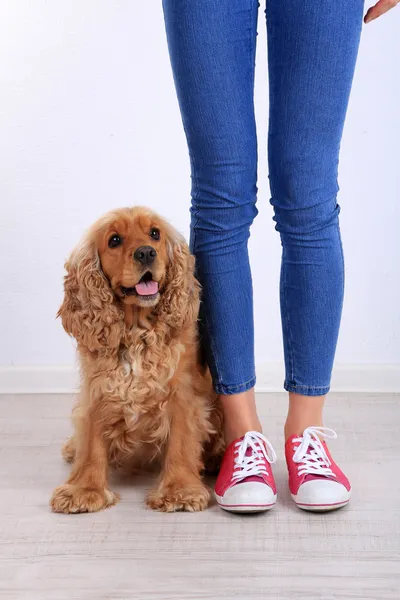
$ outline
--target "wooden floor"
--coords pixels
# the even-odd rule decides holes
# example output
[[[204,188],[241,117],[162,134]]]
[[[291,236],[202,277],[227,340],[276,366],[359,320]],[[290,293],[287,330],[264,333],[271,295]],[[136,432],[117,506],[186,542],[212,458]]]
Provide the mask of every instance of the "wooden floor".
[[[69,416],[72,400],[70,396],[0,396],[0,598],[10,600],[190,600],[195,599],[272,600],[399,600],[400,593],[400,397],[392,395],[331,395],[326,412],[326,424],[339,432],[340,438],[331,444],[334,454],[353,482],[353,499],[347,508],[328,514],[308,514],[295,508],[288,494],[283,453],[282,429],[285,410],[285,395],[259,395],[258,402],[265,430],[278,452],[279,460],[275,469],[279,495],[276,509],[263,515],[239,516],[223,512],[215,504],[203,513],[158,514],[144,508],[143,497],[152,479],[114,479],[112,488],[122,494],[122,501],[115,507],[99,513],[72,516],[51,514],[48,502],[53,487],[65,480],[68,468],[60,458],[61,443],[70,431]]]

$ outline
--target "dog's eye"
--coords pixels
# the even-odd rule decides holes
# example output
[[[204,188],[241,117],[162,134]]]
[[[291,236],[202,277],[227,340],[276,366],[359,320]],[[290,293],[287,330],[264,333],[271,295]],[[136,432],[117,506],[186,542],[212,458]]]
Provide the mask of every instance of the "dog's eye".
[[[156,228],[151,228],[150,233],[150,237],[153,239],[158,241],[160,238],[160,230]]]
[[[115,248],[121,245],[123,241],[122,237],[117,234],[114,234],[109,238],[108,245],[111,248]]]

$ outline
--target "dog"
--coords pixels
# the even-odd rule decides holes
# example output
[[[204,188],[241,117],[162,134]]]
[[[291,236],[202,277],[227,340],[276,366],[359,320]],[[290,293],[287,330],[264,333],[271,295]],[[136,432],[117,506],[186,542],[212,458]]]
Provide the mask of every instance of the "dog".
[[[110,211],[92,226],[72,253],[65,266],[67,273],[64,279],[64,299],[58,314],[67,333],[75,338],[81,366],[81,387],[72,417],[75,431],[63,448],[63,457],[73,465],[67,482],[54,490],[50,503],[53,511],[63,513],[93,512],[114,505],[120,497],[108,488],[108,466],[148,469],[155,464],[161,469],[157,485],[146,497],[147,506],[158,511],[197,511],[205,509],[209,503],[210,493],[201,476],[206,462],[216,465],[224,452],[222,411],[212,387],[209,371],[200,361],[197,323],[200,299],[200,286],[194,275],[195,262],[183,237],[161,217],[143,206]]]

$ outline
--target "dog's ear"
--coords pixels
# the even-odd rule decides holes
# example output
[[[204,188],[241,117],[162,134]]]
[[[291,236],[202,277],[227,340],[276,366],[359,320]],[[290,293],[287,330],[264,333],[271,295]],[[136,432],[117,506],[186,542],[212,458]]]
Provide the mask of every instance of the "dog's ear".
[[[108,354],[114,353],[120,344],[123,327],[123,317],[120,309],[117,305],[112,291],[101,269],[100,261],[94,245],[89,239],[84,239],[82,243],[73,251],[65,266],[67,273],[64,279],[64,299],[57,315],[61,317],[64,329],[77,340],[78,344],[93,352],[103,350]]]
[[[156,310],[161,319],[174,329],[181,330],[193,324],[197,321],[200,301],[200,286],[194,275],[195,261],[194,256],[190,254],[189,249],[183,238],[174,232],[170,236],[168,243],[169,264],[167,268],[166,281],[165,288]]]

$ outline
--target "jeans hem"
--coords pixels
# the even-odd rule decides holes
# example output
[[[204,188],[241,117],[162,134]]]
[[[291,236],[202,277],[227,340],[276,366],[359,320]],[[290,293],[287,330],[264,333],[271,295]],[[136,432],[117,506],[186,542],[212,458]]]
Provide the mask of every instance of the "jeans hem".
[[[330,390],[330,386],[315,386],[297,385],[289,382],[285,380],[284,385],[284,389],[289,392],[296,393],[307,396],[322,396],[327,394]]]
[[[217,394],[224,395],[230,395],[244,392],[250,389],[255,386],[256,380],[255,376],[249,380],[243,383],[239,384],[230,385],[226,385],[218,383],[214,384],[214,389]]]

